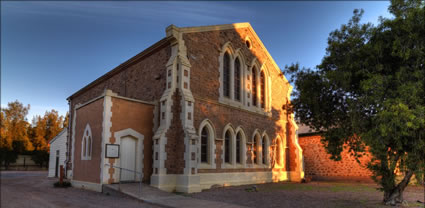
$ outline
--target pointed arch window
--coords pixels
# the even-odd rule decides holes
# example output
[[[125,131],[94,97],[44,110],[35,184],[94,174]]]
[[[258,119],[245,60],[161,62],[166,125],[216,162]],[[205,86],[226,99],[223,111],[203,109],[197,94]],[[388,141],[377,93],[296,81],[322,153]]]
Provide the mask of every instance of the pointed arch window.
[[[231,156],[230,158],[231,150],[230,152],[231,148],[231,135],[229,131],[226,131],[225,136],[225,163],[230,163],[231,161]]]
[[[228,52],[227,51],[224,55],[223,60],[223,95],[226,97],[230,97],[230,61],[230,56]]]
[[[261,97],[260,95],[261,99],[260,100],[261,104],[261,108],[265,109],[265,93],[266,95],[265,90],[265,76],[264,71],[261,71],[260,76],[260,83]]]
[[[91,160],[92,150],[92,136],[91,129],[89,124],[87,124],[85,129],[84,132],[82,140],[81,158],[83,160]]]
[[[261,148],[262,156],[262,164],[266,164],[266,150],[265,137],[263,137],[261,141],[262,149]]]
[[[258,146],[258,139],[259,139],[257,135],[254,139],[253,150],[253,161],[254,163],[258,163],[258,156],[257,154],[258,148],[257,144]]]
[[[204,163],[208,163],[208,144],[209,133],[207,128],[206,126],[202,128],[201,135],[201,162]]]
[[[234,96],[235,100],[240,101],[241,99],[241,64],[239,58],[236,58],[235,62],[234,63]]]
[[[253,106],[257,106],[257,85],[256,74],[257,72],[256,67],[253,67],[252,70],[252,102]]]
[[[241,163],[241,157],[242,159],[241,152],[242,146],[241,148],[242,142],[241,143],[242,138],[241,134],[239,131],[236,136],[236,163]]]

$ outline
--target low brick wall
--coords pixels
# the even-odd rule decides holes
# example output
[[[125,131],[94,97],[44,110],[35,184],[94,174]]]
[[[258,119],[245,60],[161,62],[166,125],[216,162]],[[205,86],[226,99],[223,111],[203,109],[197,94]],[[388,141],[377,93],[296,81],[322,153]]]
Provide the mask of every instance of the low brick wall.
[[[306,177],[310,177],[314,180],[332,180],[355,181],[371,181],[371,173],[366,167],[367,162],[371,159],[367,155],[360,158],[360,165],[353,156],[352,157],[346,148],[341,154],[342,158],[340,161],[335,161],[330,159],[330,155],[326,151],[320,140],[322,138],[318,135],[312,135],[310,136],[299,136],[299,143],[303,150],[304,158],[304,163],[305,173]]]

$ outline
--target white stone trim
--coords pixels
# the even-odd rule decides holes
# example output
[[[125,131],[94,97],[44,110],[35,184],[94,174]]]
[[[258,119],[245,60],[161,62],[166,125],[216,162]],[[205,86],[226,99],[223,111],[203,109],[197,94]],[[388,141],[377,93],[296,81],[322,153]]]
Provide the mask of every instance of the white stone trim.
[[[240,157],[241,163],[236,163],[236,161],[235,161],[236,165],[236,168],[246,168],[246,162],[247,158],[246,157],[247,151],[246,147],[247,143],[247,138],[245,133],[242,127],[240,126],[238,126],[235,130],[235,140],[236,142],[236,137],[238,133],[240,133],[242,137],[241,138],[241,149],[240,147],[241,155]],[[235,160],[236,160],[236,150],[235,152]],[[236,146],[235,147],[236,149]]]
[[[105,164],[114,165],[115,165],[115,161],[113,164],[109,164],[109,160],[105,159],[105,146],[106,144],[110,144],[110,139],[112,135],[111,131],[112,123],[111,119],[112,117],[112,105],[113,105],[111,96],[115,95],[117,95],[110,90],[105,90],[104,97],[104,101],[103,105],[104,109],[103,114],[102,129],[101,156],[100,154],[101,162],[100,166],[101,164],[100,170],[101,168],[101,173],[100,178],[102,183],[107,184],[109,183],[108,178],[109,180],[109,170],[110,166],[105,167]],[[115,175],[117,171],[119,170],[115,170]]]
[[[262,109],[260,105],[260,81],[259,83],[260,70],[262,70],[262,66],[258,62],[257,58],[254,57],[248,68],[245,58],[240,51],[240,48],[235,50],[232,46],[231,42],[229,41],[224,44],[220,50],[220,54],[218,58],[219,62],[219,80],[220,84],[219,89],[219,103],[242,109],[262,115],[271,116],[271,112],[268,108]],[[224,55],[227,51],[230,57],[230,82],[229,86],[230,96],[228,97],[224,96],[223,89],[223,79]],[[235,63],[236,59],[239,59],[241,66],[241,73],[240,78],[241,84],[240,99],[239,101],[235,99],[235,90],[234,86],[235,76]],[[248,77],[252,77],[251,75],[252,67],[256,66],[257,72],[256,76],[257,80],[257,106],[252,106],[252,94],[251,92],[252,88],[251,84],[252,80],[248,80]],[[268,87],[269,83],[267,82],[269,74],[265,72],[266,85],[266,89],[270,88]],[[267,101],[272,97],[265,93],[266,99],[266,105],[271,102]],[[250,89],[248,89],[248,85],[251,85]]]
[[[136,155],[136,171],[142,174],[141,175],[137,174],[136,175],[136,181],[144,179],[143,178],[144,158],[144,135],[138,132],[131,128],[127,128],[116,132],[114,132],[114,137],[116,140],[115,144],[120,144],[120,156],[122,153],[123,149],[121,149],[121,138],[126,136],[130,136],[136,139],[137,140]],[[119,181],[120,177],[119,175],[119,171],[116,171],[114,175],[114,181]],[[117,158],[115,164],[116,162],[116,166],[121,167],[121,163],[120,158]]]
[[[215,137],[216,139],[216,131],[212,123],[209,119],[204,119],[201,123],[198,130],[199,141],[198,144],[198,156],[199,154],[198,161],[198,169],[216,169],[216,162],[215,160],[216,156],[215,151],[216,153]],[[208,146],[208,163],[201,163],[201,157],[200,159],[201,151],[201,136],[202,130],[205,126],[208,130],[209,131]]]
[[[91,160],[92,152],[93,138],[91,130],[89,123],[87,123],[85,128],[81,142],[81,160]],[[84,151],[85,149],[85,153]]]
[[[72,126],[71,139],[72,145],[71,150],[72,154],[71,161],[71,168],[70,179],[73,179],[73,172],[75,167],[74,163],[75,153],[75,130],[77,114],[76,111],[78,103],[74,108],[72,117]]]
[[[76,188],[79,188],[94,191],[98,192],[102,192],[102,184],[96,183],[87,182],[83,181],[71,180],[71,185]]]
[[[222,159],[221,168],[235,168],[236,166],[236,136],[235,131],[231,123],[229,123],[224,127],[223,131],[222,136],[223,141],[221,159]],[[225,160],[225,135],[228,130],[230,134],[230,144],[231,148],[229,149],[230,153],[230,163],[226,163]]]
[[[251,158],[254,159],[254,149],[256,149],[256,158],[257,162],[253,160],[252,159],[252,164],[250,164],[250,167],[259,168],[261,168],[261,152],[258,150],[260,149],[259,147],[261,140],[261,134],[260,134],[258,129],[255,129],[252,135],[251,140],[252,141],[251,146]],[[257,139],[256,143],[255,140],[255,139]],[[253,146],[256,144],[256,147]]]
[[[197,27],[186,27],[178,28],[180,32],[185,33],[203,32],[208,31],[224,30],[242,28],[248,28],[248,29],[253,35],[253,39],[254,39],[258,42],[268,58],[270,60],[273,67],[277,73],[282,73],[282,72],[277,64],[266,48],[261,40],[252,27],[249,22],[245,22],[241,23],[228,24],[220,25],[203,26]],[[289,83],[285,76],[283,76],[284,85],[285,84],[289,84]],[[251,46],[252,44],[252,38],[248,38],[251,40]]]
[[[202,189],[210,189],[213,185],[226,186],[233,186],[240,185],[253,184],[268,183],[273,182],[273,173],[270,171],[266,171],[262,172],[245,172],[223,173],[200,173],[200,184]]]
[[[265,151],[264,155],[266,156],[265,163],[263,163],[261,164],[265,167],[269,168],[271,167],[270,150],[270,138],[266,132],[267,131],[264,131],[261,136],[261,139],[262,143],[265,143],[265,149],[262,149],[261,147],[261,159],[262,159],[263,151]],[[262,160],[260,161],[262,162]]]

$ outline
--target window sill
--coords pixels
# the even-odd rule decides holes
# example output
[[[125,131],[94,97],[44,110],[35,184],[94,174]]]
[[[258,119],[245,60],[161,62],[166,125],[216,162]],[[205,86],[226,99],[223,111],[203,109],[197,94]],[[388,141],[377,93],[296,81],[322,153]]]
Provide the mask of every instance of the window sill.
[[[245,106],[242,102],[233,100],[229,98],[223,97],[219,97],[219,103],[222,104],[226,105],[239,109],[262,115],[265,116],[271,117],[271,112],[266,111],[263,109],[258,107],[250,106]]]
[[[216,169],[215,164],[203,163],[202,163],[198,165],[198,169]]]

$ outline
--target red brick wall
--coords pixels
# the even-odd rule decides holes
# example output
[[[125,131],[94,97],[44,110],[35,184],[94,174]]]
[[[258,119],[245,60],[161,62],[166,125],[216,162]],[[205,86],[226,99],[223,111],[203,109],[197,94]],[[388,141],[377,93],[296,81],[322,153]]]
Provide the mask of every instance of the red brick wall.
[[[77,117],[75,132],[75,147],[74,166],[73,179],[79,181],[83,181],[95,183],[100,183],[100,167],[101,155],[102,133],[103,105],[104,99],[100,99],[96,101],[80,108],[76,111]],[[88,123],[91,129],[92,135],[92,153],[91,160],[81,160],[81,154],[82,140],[85,128]]]
[[[167,158],[164,163],[165,167],[167,170],[167,174],[183,174],[185,166],[184,155],[185,150],[184,139],[184,133],[182,123],[180,118],[181,110],[181,105],[180,103],[182,98],[178,90],[176,90],[173,95],[173,99],[172,112],[173,116],[172,118],[170,127],[166,134],[167,139],[167,143],[165,149],[167,154]]]
[[[152,166],[153,160],[152,156],[153,152],[152,148],[153,142],[152,143],[153,129],[153,114],[154,106],[137,102],[122,99],[113,97],[112,100],[112,117],[111,119],[112,123],[111,132],[112,140],[115,142],[114,133],[128,128],[131,128],[140,133],[144,135],[143,146],[143,155],[144,159],[143,164],[143,181],[149,181],[152,173]],[[115,171],[114,167],[111,169]]]
[[[364,165],[359,165],[353,156],[352,157],[346,148],[341,154],[342,158],[341,161],[337,161],[331,160],[329,155],[320,141],[321,137],[317,135],[311,136],[299,136],[299,143],[303,150],[304,157],[304,161],[305,175],[310,176],[314,179],[352,179],[363,178],[367,179],[371,176],[371,172],[363,166],[371,159],[367,156],[360,158],[360,162]]]

